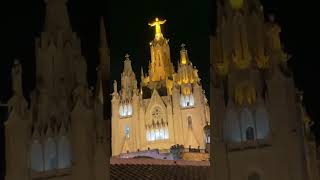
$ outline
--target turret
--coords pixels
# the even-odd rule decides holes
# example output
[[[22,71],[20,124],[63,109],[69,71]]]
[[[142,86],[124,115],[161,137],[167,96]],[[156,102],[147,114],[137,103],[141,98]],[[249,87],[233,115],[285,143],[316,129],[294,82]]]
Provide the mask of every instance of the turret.
[[[29,160],[28,153],[28,143],[30,135],[30,116],[27,103],[23,96],[22,83],[22,68],[20,62],[16,60],[12,69],[12,87],[13,95],[9,101],[8,106],[9,114],[8,119],[4,124],[5,128],[6,148],[6,171],[5,180],[17,180],[19,179],[24,180],[28,180],[28,164]],[[15,151],[19,148],[19,152]]]
[[[109,159],[111,156],[111,118],[109,115],[111,110],[109,94],[110,69],[110,54],[109,49],[104,22],[104,20],[101,16],[100,31],[100,47],[99,51],[100,55],[100,65],[99,67],[101,87],[99,92],[102,93],[103,100],[102,104],[97,105],[98,109],[99,110],[95,113],[99,115],[96,118],[96,129],[95,127],[96,135],[96,142],[94,154],[94,167],[95,165],[94,175],[96,180],[103,179],[110,179],[110,163]],[[117,90],[117,88],[114,89]]]

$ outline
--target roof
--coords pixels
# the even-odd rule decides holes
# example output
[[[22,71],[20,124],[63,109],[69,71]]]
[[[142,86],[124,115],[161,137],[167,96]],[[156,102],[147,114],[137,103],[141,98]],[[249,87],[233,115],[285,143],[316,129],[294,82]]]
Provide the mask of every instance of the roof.
[[[191,161],[179,160],[175,161],[171,160],[149,159],[140,158],[138,159],[131,159],[111,158],[111,178],[116,180],[120,179],[129,180],[150,180],[148,179],[157,180],[164,180],[168,179],[179,180],[195,179],[200,180],[204,180],[208,179],[209,171],[210,166],[208,161]]]

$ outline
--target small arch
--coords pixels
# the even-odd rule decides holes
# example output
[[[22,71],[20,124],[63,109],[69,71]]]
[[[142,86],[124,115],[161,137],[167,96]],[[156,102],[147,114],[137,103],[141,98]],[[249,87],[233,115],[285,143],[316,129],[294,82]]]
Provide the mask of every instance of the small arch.
[[[249,111],[250,110],[246,108],[242,110],[241,113],[240,117],[241,121],[242,136],[242,140],[246,141],[247,139],[248,141],[247,136],[247,131],[248,129],[250,133],[254,133],[250,135],[251,138],[251,135],[256,136],[254,135],[255,133],[255,128],[252,127],[256,127],[255,126],[252,113]],[[251,131],[252,130],[254,131]]]
[[[163,140],[164,138],[165,140],[165,133],[164,128],[160,128],[159,135],[159,139]]]
[[[232,110],[229,110],[227,113],[225,122],[224,123],[224,136],[225,140],[229,141],[230,142],[241,142],[241,133],[239,121],[237,116],[238,116],[236,111]]]
[[[126,139],[127,138],[131,137],[130,136],[130,129],[128,125],[125,125],[125,129],[124,130]]]
[[[265,107],[263,106],[260,107],[259,106],[256,112],[255,117],[257,133],[257,139],[264,139],[268,137],[270,130],[270,126],[269,122],[268,113]]]
[[[31,148],[31,169],[35,171],[39,172],[43,171],[43,151],[42,146],[38,140],[34,140],[32,143]]]
[[[55,169],[57,166],[57,159],[56,144],[53,139],[54,138],[48,138],[45,144],[45,151],[44,155],[45,165],[45,169],[46,171]]]
[[[254,128],[252,127],[248,127],[246,130],[246,140],[249,141],[253,141],[255,137],[254,136]]]
[[[153,128],[150,133],[150,141],[154,141],[155,139],[155,132]]]
[[[164,130],[164,134],[165,132],[164,137],[165,139],[169,139],[169,134],[168,127],[165,127]]]
[[[188,124],[188,128],[191,128],[192,130],[192,117],[190,116],[188,116],[187,120]]]
[[[62,136],[59,138],[58,147],[58,168],[67,168],[71,166],[71,159],[70,144],[69,140],[66,136]]]

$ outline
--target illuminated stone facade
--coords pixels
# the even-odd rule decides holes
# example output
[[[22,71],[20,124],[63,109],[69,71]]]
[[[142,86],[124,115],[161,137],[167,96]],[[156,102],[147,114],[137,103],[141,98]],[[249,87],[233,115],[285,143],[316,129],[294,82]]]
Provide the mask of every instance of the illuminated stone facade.
[[[96,180],[109,179],[108,173],[110,168],[108,161],[108,152],[107,127],[103,115],[103,103],[100,99],[102,91],[100,87],[95,94],[88,86],[87,79],[87,64],[85,58],[81,54],[81,48],[80,41],[75,32],[73,32],[69,21],[66,4],[66,0],[46,0],[46,14],[44,30],[35,42],[36,70],[36,86],[31,94],[29,106],[23,95],[22,84],[22,67],[19,61],[15,61],[12,71],[12,86],[13,94],[8,103],[8,119],[5,123],[6,153],[6,171],[5,180],[20,180],[43,179],[66,180]],[[109,58],[108,49],[103,21],[101,21],[100,47],[101,65],[109,64]],[[98,76],[101,77],[102,71],[98,70]],[[97,84],[101,84],[100,77]]]
[[[275,180],[317,180],[319,176],[316,168],[315,143],[309,131],[310,124],[304,113],[299,96],[294,86],[293,76],[286,63],[289,57],[282,49],[279,34],[281,29],[274,21],[274,17],[270,17],[269,21],[265,21],[262,6],[258,0],[222,0],[217,2],[217,28],[215,34],[211,39],[211,93],[210,105],[214,108],[211,115],[214,126],[211,126],[211,163],[213,164],[211,174],[212,179],[227,180],[237,180],[241,179],[256,180],[270,179]]]
[[[169,150],[172,145],[181,144],[187,147],[205,149],[206,141],[204,128],[209,120],[209,107],[198,76],[198,72],[189,59],[187,51],[183,44],[181,48],[177,71],[176,72],[170,58],[170,49],[168,41],[161,32],[161,25],[166,22],[157,19],[149,26],[155,26],[156,31],[154,40],[150,44],[151,60],[149,66],[148,75],[144,74],[143,69],[141,69],[141,80],[139,86],[134,71],[132,70],[130,57],[127,54],[124,61],[124,68],[121,77],[121,87],[119,91],[116,80],[114,83],[114,90],[112,96],[112,154],[117,155],[129,152],[133,152],[151,149]]]

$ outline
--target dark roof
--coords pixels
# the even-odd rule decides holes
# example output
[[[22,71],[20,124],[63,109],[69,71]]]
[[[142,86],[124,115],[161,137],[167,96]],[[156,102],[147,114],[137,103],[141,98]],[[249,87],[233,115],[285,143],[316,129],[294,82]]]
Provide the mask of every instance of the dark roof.
[[[210,167],[208,162],[182,161],[183,160],[175,161],[166,160],[146,159],[137,159],[111,159],[111,179],[116,180],[177,180],[204,180],[208,179],[209,173],[209,169]]]
[[[194,180],[204,180],[208,179],[209,166],[192,166],[170,165],[144,165],[138,164],[134,165],[130,164],[122,164],[118,165],[111,165],[111,179],[118,180],[118,179],[129,180],[181,180],[189,180],[187,179]]]

